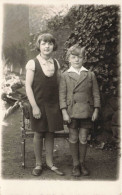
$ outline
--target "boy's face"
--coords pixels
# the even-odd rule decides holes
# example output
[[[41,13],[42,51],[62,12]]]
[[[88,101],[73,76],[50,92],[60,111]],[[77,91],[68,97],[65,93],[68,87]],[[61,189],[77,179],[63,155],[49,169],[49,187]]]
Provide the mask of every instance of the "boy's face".
[[[77,69],[82,67],[83,61],[83,55],[76,55],[70,54],[69,57],[69,62],[72,67]]]
[[[40,43],[40,50],[41,54],[46,55],[50,55],[53,51],[54,46],[52,42],[46,42],[42,40]]]

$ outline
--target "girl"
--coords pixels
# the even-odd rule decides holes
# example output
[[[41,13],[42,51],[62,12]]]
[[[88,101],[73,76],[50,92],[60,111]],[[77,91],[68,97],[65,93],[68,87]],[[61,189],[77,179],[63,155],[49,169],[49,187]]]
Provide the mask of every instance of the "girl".
[[[48,168],[56,173],[56,174],[63,175],[63,174],[58,168],[54,166],[53,161],[54,136],[55,131],[63,130],[63,122],[59,106],[59,94],[58,85],[59,69],[59,65],[56,59],[51,58],[52,52],[56,50],[57,46],[54,37],[50,34],[46,33],[39,36],[36,45],[39,52],[40,50],[40,54],[36,56],[36,58],[29,61],[26,66],[26,91],[30,104],[30,115],[31,127],[34,132],[34,151],[36,159],[36,165],[32,173],[35,176],[39,176],[42,172],[42,157],[43,139],[45,136],[46,163]]]
[[[100,105],[100,98],[97,81],[93,72],[89,71],[84,67],[83,66],[83,61],[85,49],[76,44],[76,45],[70,47],[67,53],[67,57],[70,64],[70,68],[65,72],[63,74],[60,83],[60,108],[62,109],[63,119],[68,123],[69,131],[69,136],[70,148],[73,160],[73,170],[72,172],[73,176],[80,176],[80,174],[84,175],[85,176],[89,174],[88,170],[85,166],[85,159],[87,147],[87,136],[90,128],[92,128],[92,121],[96,120],[98,116],[98,112]]]

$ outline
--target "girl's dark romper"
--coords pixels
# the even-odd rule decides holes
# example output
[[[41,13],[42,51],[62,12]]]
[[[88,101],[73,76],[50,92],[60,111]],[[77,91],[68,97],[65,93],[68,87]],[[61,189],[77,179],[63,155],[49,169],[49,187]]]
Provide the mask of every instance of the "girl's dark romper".
[[[34,118],[32,112],[32,108],[29,110],[31,110],[30,114],[31,126],[32,130],[36,132],[47,132],[47,131],[51,132],[63,130],[63,121],[61,113],[59,106],[59,88],[57,78],[57,74],[58,66],[56,60],[54,60],[54,68],[55,68],[53,76],[49,77],[48,77],[44,74],[39,62],[37,58],[34,59],[35,63],[35,71],[34,78],[32,86],[32,89],[34,94],[35,100],[37,104],[41,111],[41,118],[39,119]]]

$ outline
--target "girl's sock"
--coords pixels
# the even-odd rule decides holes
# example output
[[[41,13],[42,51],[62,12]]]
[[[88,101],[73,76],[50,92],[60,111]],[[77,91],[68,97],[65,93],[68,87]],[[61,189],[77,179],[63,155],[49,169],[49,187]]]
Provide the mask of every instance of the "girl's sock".
[[[43,139],[41,135],[36,133],[36,135],[34,135],[34,141],[33,139],[34,146],[34,150],[36,161],[36,168],[38,166],[42,166],[42,153],[43,143]]]

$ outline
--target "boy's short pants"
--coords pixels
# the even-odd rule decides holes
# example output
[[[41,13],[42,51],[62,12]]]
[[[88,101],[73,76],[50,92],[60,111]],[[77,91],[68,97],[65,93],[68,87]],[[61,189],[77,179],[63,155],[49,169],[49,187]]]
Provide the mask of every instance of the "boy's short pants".
[[[70,128],[75,129],[80,128],[84,128],[89,129],[93,128],[93,121],[92,123],[91,118],[83,119],[81,119],[71,118],[71,123],[67,125],[69,129]]]

